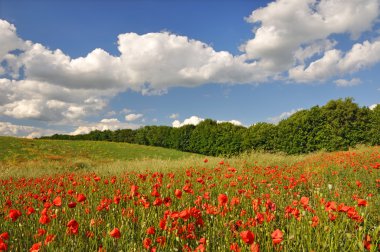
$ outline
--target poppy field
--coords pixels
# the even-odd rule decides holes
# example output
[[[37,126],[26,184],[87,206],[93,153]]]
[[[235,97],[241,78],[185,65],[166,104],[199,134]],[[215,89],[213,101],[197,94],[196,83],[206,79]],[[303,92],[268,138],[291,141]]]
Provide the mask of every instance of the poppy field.
[[[243,156],[231,159],[193,156],[190,162],[173,161],[165,168],[155,168],[156,162],[145,162],[143,167],[135,168],[140,161],[122,164],[117,172],[101,172],[97,170],[72,171],[64,168],[59,172],[25,176],[1,177],[0,182],[0,251],[380,251],[380,147],[363,148],[344,152],[310,154],[286,163],[291,156],[278,157],[267,155],[265,163],[259,156]]]

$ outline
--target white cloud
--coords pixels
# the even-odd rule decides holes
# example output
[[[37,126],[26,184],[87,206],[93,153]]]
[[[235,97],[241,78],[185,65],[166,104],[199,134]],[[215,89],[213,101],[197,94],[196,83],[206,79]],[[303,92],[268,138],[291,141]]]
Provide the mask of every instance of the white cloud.
[[[370,106],[369,107],[370,110],[374,110],[379,104],[374,104]]]
[[[256,10],[247,18],[247,21],[259,25],[255,31],[255,37],[240,47],[247,55],[251,59],[259,60],[258,63],[263,69],[274,72],[279,72],[286,71],[294,64],[295,52],[301,48],[308,48],[306,54],[308,58],[317,53],[320,53],[320,49],[316,50],[309,47],[317,41],[327,41],[328,37],[333,34],[338,34],[349,33],[353,39],[358,38],[362,32],[367,31],[371,29],[379,14],[379,0],[348,0],[344,1],[338,0],[278,0],[268,4],[267,6]],[[327,45],[326,50],[332,47]]]
[[[44,135],[50,135],[56,133],[61,133],[63,132],[53,130],[40,128],[36,127],[20,125],[16,125],[8,122],[0,122],[0,135],[5,136],[16,136],[30,138],[35,138],[40,137]]]
[[[362,43],[358,43],[354,44],[350,51],[345,53],[337,49],[333,49],[325,52],[323,57],[309,64],[309,66],[299,65],[289,70],[289,77],[294,80],[301,82],[306,82],[318,80],[323,81],[336,75],[342,75],[347,73],[351,73],[370,66],[380,61],[380,39],[373,42],[365,41]]]
[[[145,94],[156,95],[165,94],[170,87],[194,87],[209,83],[232,84],[255,84],[271,79],[292,80],[298,82],[322,81],[337,76],[343,80],[345,74],[355,72],[380,62],[380,40],[360,41],[360,36],[363,32],[370,31],[379,16],[379,0],[289,0],[277,0],[260,9],[255,10],[246,20],[255,25],[254,37],[241,45],[242,55],[234,55],[226,51],[217,51],[211,46],[200,41],[166,32],[140,34],[132,33],[120,34],[117,39],[119,54],[111,54],[100,48],[95,49],[82,57],[72,58],[60,49],[50,49],[43,45],[24,40],[18,37],[15,26],[4,20],[0,20],[0,115],[21,119],[43,120],[49,122],[77,122],[89,116],[103,111],[111,99],[119,93],[131,90]],[[337,43],[332,36],[336,34],[349,34],[355,43],[348,52],[336,49]],[[128,114],[133,111],[127,110],[123,114]],[[24,73],[20,79],[20,69]]]
[[[182,123],[178,120],[173,121],[172,124],[173,127],[177,128],[181,127],[185,125],[197,125],[201,122],[205,120],[204,119],[197,116],[192,116],[189,118],[185,119]]]
[[[354,78],[350,80],[341,79],[335,80],[334,83],[339,87],[346,87],[355,86],[361,84],[362,82],[361,80],[357,78]]]
[[[133,114],[129,114],[125,116],[125,120],[128,121],[134,121],[139,119],[143,117],[143,114],[137,114],[131,113]]]
[[[217,120],[217,123],[222,123],[227,122],[237,126],[243,126],[243,125],[240,121],[236,120],[232,120],[228,121]]]
[[[119,123],[121,122],[117,119],[115,118],[105,119],[107,118],[103,119],[99,122],[104,123]]]
[[[284,112],[277,116],[271,117],[270,116],[267,120],[272,123],[274,124],[278,124],[280,121],[285,119],[289,117],[295,113],[304,109],[300,108],[297,108],[299,109],[294,109],[290,111]]]
[[[169,118],[172,119],[176,119],[180,116],[179,115],[178,113],[174,113],[170,115]]]
[[[141,125],[136,124],[124,123],[120,122],[119,120],[115,118],[110,118],[112,119],[103,119],[98,123],[87,123],[76,128],[73,132],[72,132],[68,134],[73,135],[86,134],[92,132],[90,131],[98,130],[102,131],[107,130],[128,129],[136,129],[140,127]]]
[[[186,125],[197,125],[201,122],[205,120],[205,119],[202,118],[197,116],[192,116],[186,119],[182,122],[178,120],[173,121],[172,123],[172,127],[178,128],[183,126]],[[243,126],[241,122],[237,120],[233,120],[227,121],[217,120],[217,123],[221,123],[228,122],[237,126]]]

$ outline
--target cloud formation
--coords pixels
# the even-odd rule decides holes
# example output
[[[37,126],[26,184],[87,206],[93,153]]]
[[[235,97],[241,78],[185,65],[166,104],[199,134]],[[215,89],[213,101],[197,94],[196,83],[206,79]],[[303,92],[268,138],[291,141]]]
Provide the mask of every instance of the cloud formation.
[[[131,113],[133,114],[129,114],[125,116],[125,120],[128,121],[134,121],[139,119],[143,117],[143,114],[135,114]]]
[[[362,82],[361,80],[357,78],[354,78],[350,80],[341,79],[335,80],[334,83],[339,87],[346,87],[355,86],[361,84]]]
[[[22,39],[17,34],[16,27],[7,21],[0,19],[0,115],[20,119],[27,119],[66,124],[83,120],[104,110],[111,99],[118,94],[127,91],[134,91],[146,95],[158,95],[166,93],[171,87],[194,87],[209,83],[230,84],[251,84],[262,83],[272,79],[280,79],[300,83],[319,82],[338,77],[335,83],[339,86],[348,86],[358,84],[357,79],[345,80],[345,75],[354,73],[378,63],[380,59],[380,40],[372,30],[375,23],[379,16],[379,0],[276,0],[266,6],[253,11],[245,20],[254,26],[253,37],[240,46],[241,55],[234,55],[226,51],[217,51],[211,46],[200,41],[184,36],[163,32],[141,34],[131,33],[120,34],[117,38],[118,55],[113,55],[98,47],[83,57],[73,58],[58,49],[53,50],[41,44]],[[333,37],[338,34],[344,36],[350,35],[352,47],[346,51],[338,48],[339,44]],[[127,121],[138,120],[140,114],[130,114],[125,117]],[[360,36],[367,31],[372,39],[363,40]]]
[[[98,130],[102,131],[107,130],[128,129],[136,129],[142,126],[138,124],[124,123],[115,118],[111,118],[109,119],[105,118],[100,121],[101,122],[95,123],[89,123],[82,125],[78,127],[73,131],[68,134],[73,135],[86,134],[92,132],[90,131]]]

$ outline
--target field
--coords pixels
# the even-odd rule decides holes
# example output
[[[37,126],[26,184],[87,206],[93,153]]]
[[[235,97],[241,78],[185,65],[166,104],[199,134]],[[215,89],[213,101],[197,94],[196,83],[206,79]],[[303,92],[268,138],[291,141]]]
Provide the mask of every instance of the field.
[[[49,141],[0,138],[0,190],[1,194],[0,251],[218,251],[380,251],[380,147],[362,147],[345,152],[321,153],[298,156],[288,156],[277,154],[253,153],[227,159],[183,153],[171,150],[118,143]]]

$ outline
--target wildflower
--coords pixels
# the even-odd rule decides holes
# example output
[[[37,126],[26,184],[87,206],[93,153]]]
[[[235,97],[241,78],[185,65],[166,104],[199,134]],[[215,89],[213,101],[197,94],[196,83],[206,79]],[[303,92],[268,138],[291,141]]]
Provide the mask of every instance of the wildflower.
[[[43,243],[39,242],[32,245],[32,247],[28,250],[31,252],[39,252],[40,249],[42,244]]]
[[[78,194],[77,197],[77,201],[80,202],[84,202],[86,200],[86,196],[83,194]]]
[[[366,207],[368,204],[368,203],[366,200],[362,199],[358,199],[357,202],[358,202],[358,206],[362,206]]]
[[[182,196],[182,191],[178,189],[176,189],[175,191],[175,195],[179,200]]]
[[[62,205],[62,201],[61,197],[57,196],[53,201],[53,204],[56,206],[61,206]]]
[[[111,237],[116,238],[120,238],[121,236],[121,234],[118,228],[114,228],[111,232],[110,230],[110,233],[109,233]]]
[[[254,241],[254,235],[251,231],[247,230],[249,231],[242,231],[240,234],[241,237],[243,241],[247,244],[252,244]]]
[[[147,249],[149,249],[151,245],[152,241],[150,238],[145,238],[143,241],[143,246]]]
[[[17,220],[21,215],[21,212],[20,211],[15,209],[11,209],[9,212],[8,217],[12,219],[13,222]]]
[[[283,234],[281,230],[277,229],[273,232],[272,231],[271,237],[274,244],[278,244],[282,242],[283,238]]]
[[[146,232],[148,234],[153,234],[151,235],[155,234],[155,228],[152,226],[153,227],[149,227]]]
[[[67,231],[68,234],[78,234],[78,230],[79,226],[78,222],[74,219],[73,219],[69,221],[67,225],[68,228]]]
[[[45,240],[44,243],[45,247],[47,245],[54,240],[56,236],[51,234],[49,235],[47,235]]]
[[[228,199],[227,195],[223,194],[219,194],[218,199],[219,205],[226,205],[228,201]]]

